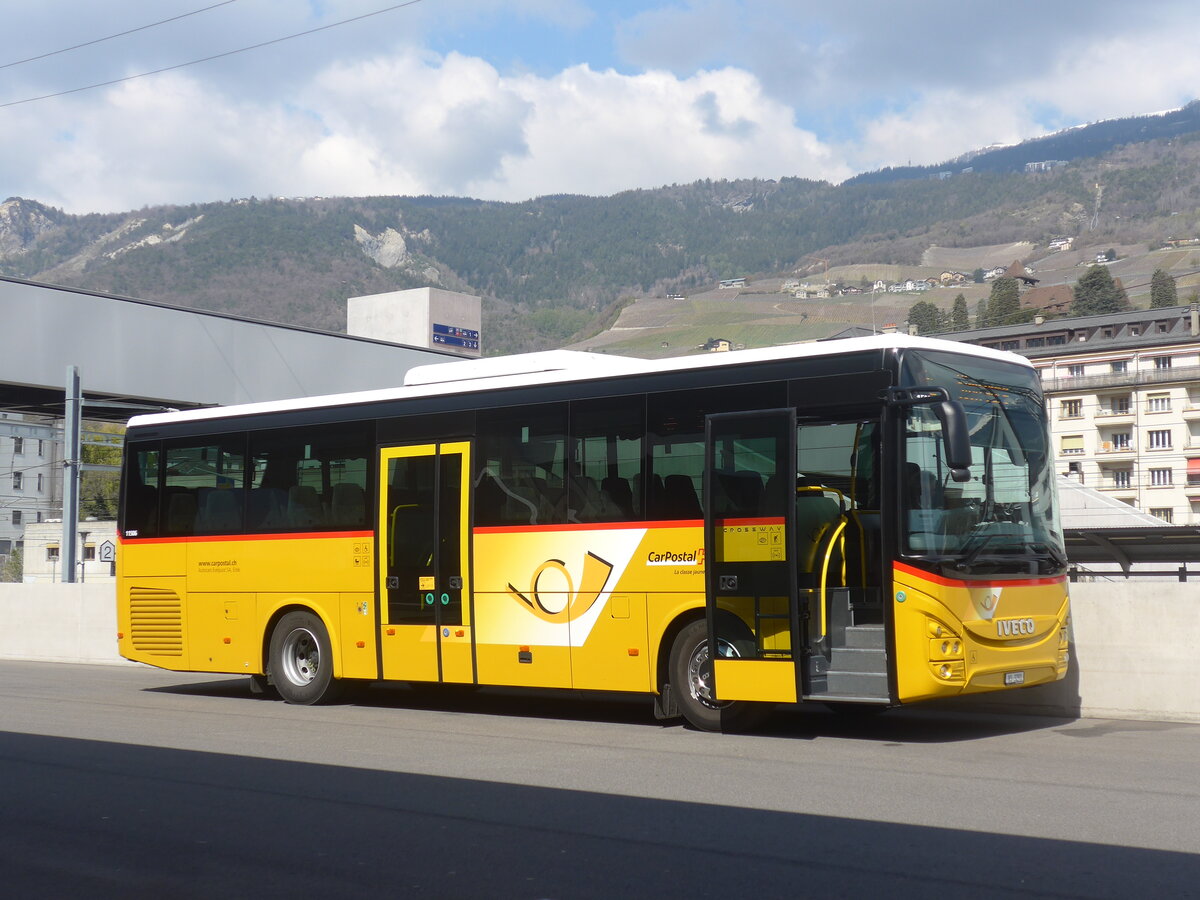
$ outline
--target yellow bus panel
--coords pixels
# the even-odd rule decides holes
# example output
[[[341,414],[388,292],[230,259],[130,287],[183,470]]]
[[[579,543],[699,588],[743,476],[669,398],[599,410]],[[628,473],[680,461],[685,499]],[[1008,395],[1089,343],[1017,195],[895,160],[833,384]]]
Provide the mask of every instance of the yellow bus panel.
[[[1065,676],[1068,667],[1067,632],[1068,603],[1065,576],[989,582],[970,582],[948,579],[899,563],[895,565],[894,604],[898,697],[902,702],[1053,682]]]

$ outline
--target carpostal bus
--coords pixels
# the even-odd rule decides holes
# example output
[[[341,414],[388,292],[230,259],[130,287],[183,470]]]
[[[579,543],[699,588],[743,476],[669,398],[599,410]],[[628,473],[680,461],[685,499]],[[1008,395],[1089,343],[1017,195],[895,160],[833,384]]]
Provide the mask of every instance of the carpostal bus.
[[[253,688],[301,705],[327,701],[348,683],[373,680],[638,692],[650,695],[659,718],[682,717],[699,729],[746,729],[774,704],[816,701],[860,710],[1045,683],[1063,678],[1068,668],[1066,566],[1042,394],[1033,367],[1015,355],[947,341],[887,335],[652,362],[564,351],[418,367],[394,390],[139,416],[128,427],[119,528],[118,599],[120,653],[130,659],[173,670],[248,674]]]

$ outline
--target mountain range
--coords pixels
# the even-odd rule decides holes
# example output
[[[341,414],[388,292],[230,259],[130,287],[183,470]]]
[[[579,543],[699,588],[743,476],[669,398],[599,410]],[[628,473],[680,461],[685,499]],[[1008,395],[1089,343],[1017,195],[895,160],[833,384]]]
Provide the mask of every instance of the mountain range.
[[[947,250],[995,245],[1043,246],[1055,237],[1076,236],[1090,244],[1160,246],[1170,238],[1200,235],[1200,102],[1171,113],[1100,123],[935,166],[869,173],[838,185],[802,179],[705,181],[598,197],[557,195],[512,204],[446,197],[256,198],[104,214],[71,215],[29,199],[11,198],[0,204],[0,274],[331,330],[345,328],[345,297],[425,285],[480,294],[484,299],[485,342],[489,353],[543,349],[581,340],[612,325],[622,308],[636,298],[699,293],[730,277],[804,277],[842,266],[859,266],[920,266],[932,247]],[[1026,171],[1026,163],[1052,161],[1043,171]]]

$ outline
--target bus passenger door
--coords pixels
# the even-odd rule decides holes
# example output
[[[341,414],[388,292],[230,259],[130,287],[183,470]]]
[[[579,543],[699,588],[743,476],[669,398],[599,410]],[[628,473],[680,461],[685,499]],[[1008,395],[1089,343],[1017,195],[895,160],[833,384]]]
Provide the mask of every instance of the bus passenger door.
[[[793,702],[798,699],[797,658],[801,658],[793,546],[796,418],[794,408],[712,415],[706,419],[706,460],[704,497],[707,615],[715,694],[717,701],[739,700]]]
[[[378,544],[382,669],[384,679],[457,683],[474,683],[467,534],[470,442],[381,448]]]

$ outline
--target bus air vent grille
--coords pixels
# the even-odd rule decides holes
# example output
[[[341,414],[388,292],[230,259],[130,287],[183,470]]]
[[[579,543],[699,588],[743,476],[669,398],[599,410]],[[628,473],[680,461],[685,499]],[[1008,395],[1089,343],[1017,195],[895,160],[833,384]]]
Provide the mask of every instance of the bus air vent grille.
[[[155,588],[131,587],[129,595],[131,641],[134,648],[153,656],[183,656],[183,642],[182,605],[179,596],[173,591]]]

